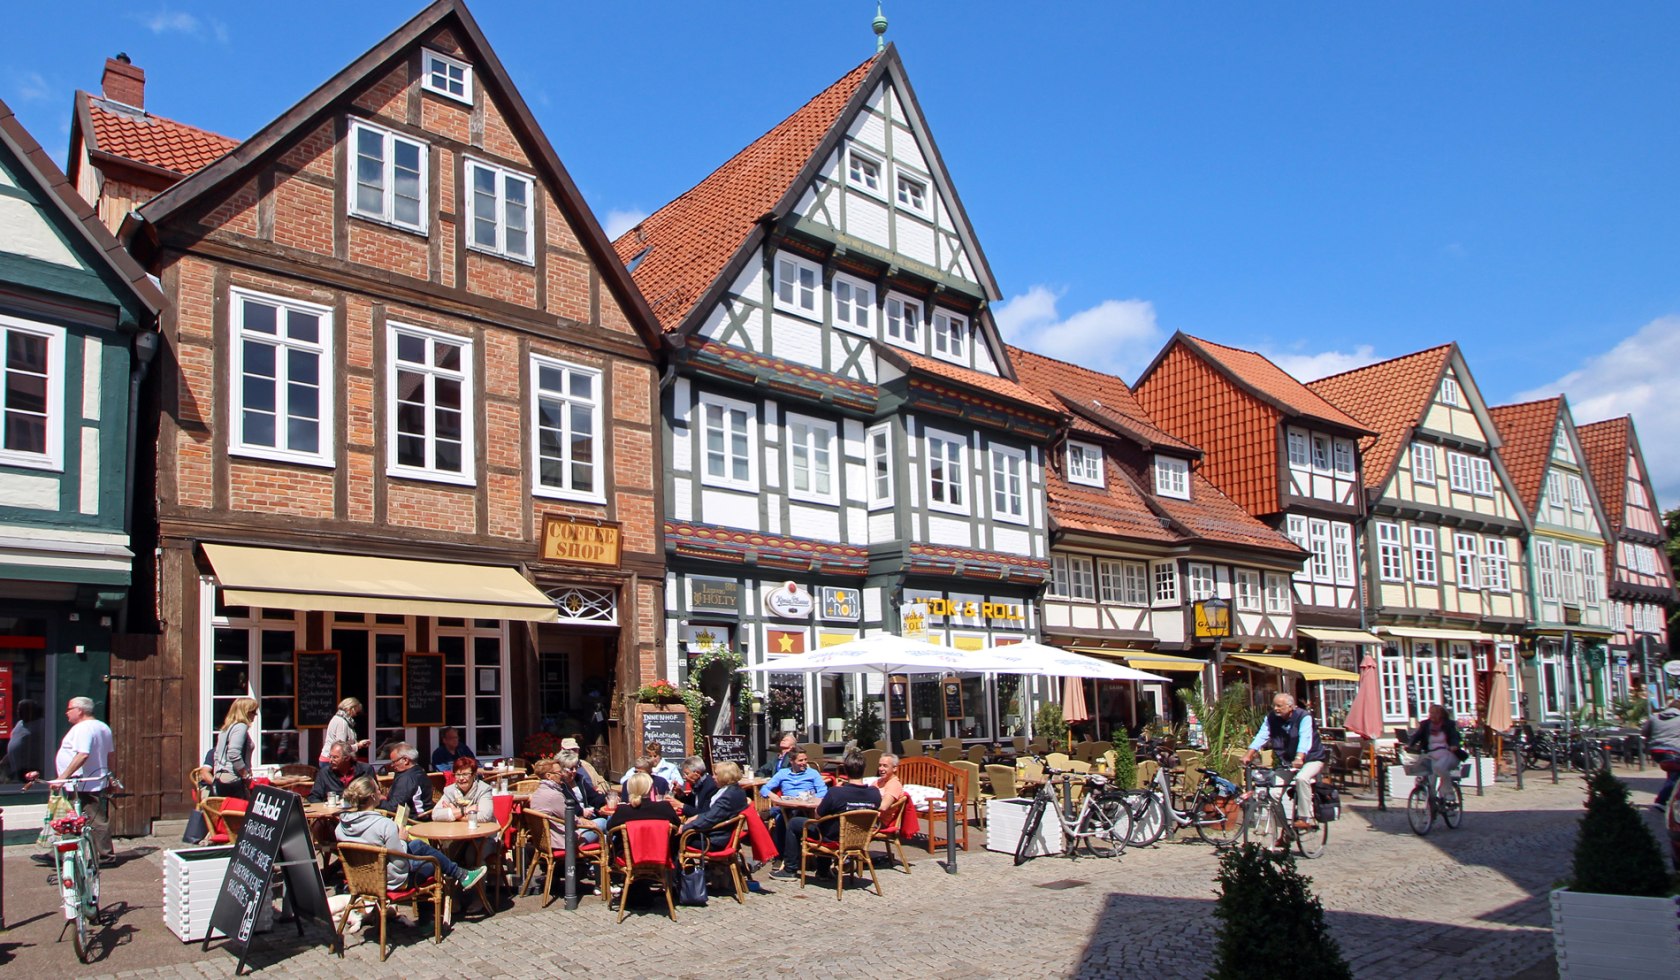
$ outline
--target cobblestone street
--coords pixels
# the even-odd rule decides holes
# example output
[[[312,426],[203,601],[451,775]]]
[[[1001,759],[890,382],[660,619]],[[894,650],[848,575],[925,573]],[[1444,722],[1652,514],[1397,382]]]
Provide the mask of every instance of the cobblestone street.
[[[336,977],[533,976],[572,973],[692,977],[779,974],[1078,977],[1134,976],[1193,977],[1204,975],[1213,943],[1214,853],[1192,839],[1129,852],[1120,860],[1040,858],[1017,870],[1007,856],[977,849],[959,857],[959,874],[949,875],[923,851],[912,851],[914,873],[882,872],[883,898],[854,887],[837,903],[830,888],[800,888],[759,874],[767,889],[740,906],[726,897],[703,909],[680,908],[675,924],[652,910],[633,911],[622,926],[594,896],[570,914],[559,900],[545,912],[529,897],[487,919],[472,914],[435,948],[412,926],[393,925],[394,950],[382,965],[373,936],[351,938],[344,960],[331,956],[316,926],[300,941],[289,925],[258,939],[251,962],[260,970]],[[1354,800],[1333,828],[1328,855],[1304,865],[1329,913],[1331,927],[1359,976],[1484,978],[1554,976],[1546,893],[1566,872],[1582,795],[1577,781],[1567,777],[1556,787],[1542,777],[1519,792],[1503,784],[1478,799],[1470,792],[1464,826],[1418,838],[1408,829],[1403,811],[1379,812],[1369,800]],[[230,976],[236,963],[226,951],[178,943],[161,922],[161,852],[152,849],[106,873],[105,896],[116,918],[90,976]],[[60,921],[43,869],[28,858],[33,849],[13,846],[6,856],[6,914],[11,930],[0,934],[0,961],[17,977],[77,970],[69,942],[55,943]],[[801,931],[830,937],[794,953],[765,937]],[[1639,801],[1648,801],[1659,782],[1653,771],[1625,773]]]

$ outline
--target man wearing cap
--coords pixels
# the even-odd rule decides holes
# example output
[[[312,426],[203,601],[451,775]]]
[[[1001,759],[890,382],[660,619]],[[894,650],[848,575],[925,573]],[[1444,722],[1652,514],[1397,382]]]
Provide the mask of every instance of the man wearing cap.
[[[590,763],[581,747],[579,735],[564,737],[561,742],[561,750],[568,750],[578,753],[580,767],[596,787],[603,787],[611,785],[602,779],[601,775]]]

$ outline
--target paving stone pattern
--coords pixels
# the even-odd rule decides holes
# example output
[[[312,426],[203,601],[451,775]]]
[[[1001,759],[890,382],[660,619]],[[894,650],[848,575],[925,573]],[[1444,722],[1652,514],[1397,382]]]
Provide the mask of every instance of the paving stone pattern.
[[[616,977],[691,977],[791,975],[961,977],[1197,977],[1205,975],[1213,944],[1214,852],[1192,838],[1126,853],[1120,860],[1040,858],[1016,869],[1008,856],[979,849],[960,855],[955,876],[922,850],[911,850],[913,872],[881,871],[883,898],[855,886],[838,902],[831,886],[805,888],[758,873],[766,892],[749,895],[745,906],[716,896],[707,908],[679,908],[674,924],[650,906],[633,910],[622,926],[596,896],[569,913],[559,900],[543,911],[534,896],[490,916],[468,915],[435,948],[418,928],[392,923],[392,956],[380,964],[374,929],[350,938],[344,959],[331,956],[317,927],[301,942],[289,925],[259,939],[251,961],[260,972],[330,977],[520,977],[578,973]],[[1566,872],[1583,794],[1578,778],[1531,780],[1521,793],[1504,784],[1467,799],[1466,821],[1457,831],[1438,827],[1425,839],[1411,834],[1402,809],[1378,812],[1373,801],[1350,800],[1322,859],[1304,863],[1344,953],[1360,977],[1553,978],[1547,892]],[[79,969],[69,942],[55,943],[60,922],[43,872],[16,846],[6,856],[8,932],[0,933],[0,965],[91,976],[225,977],[236,964],[228,952],[179,943],[161,924],[161,852],[155,849],[108,872],[105,894],[119,912],[102,961]],[[1643,802],[1660,782],[1651,771],[1625,774]],[[790,953],[778,936],[805,935]],[[131,841],[140,849],[173,844]]]

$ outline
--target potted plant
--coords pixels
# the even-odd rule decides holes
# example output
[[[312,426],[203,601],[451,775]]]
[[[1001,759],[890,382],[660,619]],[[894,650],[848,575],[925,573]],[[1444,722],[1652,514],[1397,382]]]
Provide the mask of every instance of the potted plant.
[[[1554,940],[1559,971],[1573,977],[1633,978],[1638,977],[1671,977],[1680,957],[1680,899],[1654,836],[1632,803],[1626,785],[1605,769],[1588,777],[1588,797],[1575,848],[1570,884],[1550,892]]]
[[[661,679],[641,687],[638,691],[637,699],[639,703],[668,705],[685,702],[683,692],[667,680]]]
[[[1321,901],[1312,893],[1310,878],[1298,872],[1292,853],[1271,855],[1258,845],[1250,843],[1222,852],[1217,880],[1221,890],[1215,905],[1217,939],[1210,977],[1216,980],[1266,980],[1280,976],[1334,980],[1352,977],[1352,973],[1327,925]]]

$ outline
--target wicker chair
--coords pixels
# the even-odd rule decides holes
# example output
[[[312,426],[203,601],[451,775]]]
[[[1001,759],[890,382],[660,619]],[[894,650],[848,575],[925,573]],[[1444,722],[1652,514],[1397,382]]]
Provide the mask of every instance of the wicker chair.
[[[993,799],[1012,799],[1018,797],[1016,782],[1016,771],[1014,766],[993,764],[985,767],[985,772],[991,783]]]
[[[529,794],[534,793],[541,784],[541,779],[524,779],[518,781],[513,785],[512,792],[519,794]]]
[[[984,826],[985,816],[981,805],[983,800],[989,800],[993,794],[984,792],[981,787],[981,767],[973,762],[958,760],[951,764],[967,775],[967,804],[972,807],[976,824]]]
[[[450,895],[437,858],[349,842],[339,842],[338,848],[350,897],[341,916],[337,930],[340,936],[339,955],[343,956],[342,936],[351,913],[358,910],[377,911],[379,918],[379,937],[381,962],[388,956],[386,912],[391,904],[412,904],[417,919],[420,901],[430,901],[435,905],[433,943],[441,943],[443,921],[449,917]],[[416,862],[432,864],[432,876],[419,885],[392,890],[388,888],[386,864],[392,858],[407,860],[411,875]]]
[[[1041,737],[1034,737],[1029,742],[1030,751],[1036,754],[1043,755],[1049,751],[1049,743],[1048,739]]]
[[[184,780],[184,794],[195,809],[199,808],[204,799],[208,797],[208,788],[211,776],[210,766],[197,766],[188,770]]]
[[[395,777],[394,773],[387,772],[378,774],[376,778],[379,788],[383,791],[388,791],[393,782]]]
[[[1051,752],[1044,757],[1049,768],[1060,770],[1070,769],[1069,764],[1072,760],[1070,756],[1066,753],[1060,752]]]
[[[924,755],[924,747],[918,739],[911,738],[904,741],[901,757],[920,756]]]
[[[1046,776],[1044,765],[1035,759],[1026,759],[1021,762],[1021,778],[1028,780],[1043,781]]]
[[[1140,760],[1136,765],[1137,779],[1137,784],[1134,788],[1147,788],[1153,784],[1160,766],[1156,760]]]
[[[703,864],[710,870],[725,869],[729,871],[735,899],[740,904],[744,904],[744,896],[748,889],[744,868],[745,860],[741,845],[747,829],[747,819],[745,813],[719,824],[709,832],[690,830],[682,833],[678,846],[679,861],[685,870]],[[708,834],[728,830],[729,838],[724,847],[709,849]]]
[[[809,857],[832,858],[837,900],[842,900],[848,864],[860,875],[867,869],[877,895],[883,893],[868,849],[881,818],[880,810],[851,810],[809,820],[804,825],[801,843],[800,880],[802,889],[806,884]],[[837,823],[837,839],[829,842],[819,836],[820,828],[831,823]]]
[[[966,760],[977,765],[984,765],[989,752],[989,747],[982,745],[970,746],[966,753]]]
[[[962,749],[962,738],[953,736],[948,736],[940,739],[940,744],[941,748],[953,748]]]
[[[1025,755],[1028,751],[1028,740],[1023,736],[1015,736],[1011,738],[1011,745],[1017,755]]]
[[[428,779],[432,782],[434,797],[440,796],[452,781],[452,774],[440,772],[432,771],[427,773]]]
[[[242,826],[247,814],[242,810],[224,810],[221,816],[229,844],[237,844],[239,836],[242,830]]]
[[[910,802],[909,796],[901,796],[893,803],[881,811],[881,816],[871,837],[871,842],[882,842],[885,846],[885,856],[889,862],[893,860],[892,855],[894,848],[898,853],[898,866],[905,874],[910,874],[910,865],[905,855],[901,823],[906,809]]]
[[[280,766],[277,775],[288,777],[306,777],[312,779],[316,776],[319,770],[319,766],[306,763],[294,763]]]
[[[937,757],[939,761],[950,763],[955,763],[963,759],[963,750],[959,747],[953,747],[948,746],[940,748],[937,752]]]
[[[670,918],[676,921],[670,875],[675,870],[672,851],[672,825],[656,820],[634,820],[615,827],[609,832],[609,867],[624,878],[620,899],[618,920],[621,924],[626,914],[629,894],[634,881],[643,880],[658,883],[664,895]]]
[[[555,846],[565,831],[563,822],[543,812],[526,809],[519,815],[533,850],[531,859],[521,882],[520,895],[528,894],[530,883],[538,865],[542,865],[545,875],[542,907],[546,908],[553,899],[552,891],[557,867],[563,869],[566,852],[564,846]],[[581,863],[594,863],[599,876],[602,847],[599,841],[578,844],[575,860]],[[608,891],[603,884],[603,892]]]
[[[200,802],[198,807],[205,817],[208,830],[208,835],[203,842],[204,845],[225,845],[231,843],[222,812],[226,797],[206,796]]]

